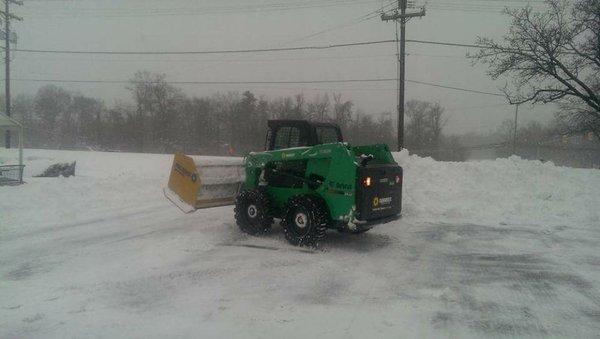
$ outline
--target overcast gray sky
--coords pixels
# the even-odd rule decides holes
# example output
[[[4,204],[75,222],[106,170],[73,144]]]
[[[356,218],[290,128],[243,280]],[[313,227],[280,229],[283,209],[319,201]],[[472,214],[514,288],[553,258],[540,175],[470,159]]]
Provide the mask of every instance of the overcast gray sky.
[[[382,22],[378,16],[358,23],[356,19],[393,2],[389,0],[255,0],[251,1],[233,0],[129,0],[125,1],[93,0],[25,0],[22,7],[14,6],[14,13],[25,18],[13,26],[19,37],[18,49],[139,51],[179,51],[270,48],[394,39],[394,24]],[[185,55],[78,55],[15,53],[13,61],[13,94],[35,92],[44,83],[24,82],[15,79],[128,80],[137,69],[165,73],[170,81],[292,81],[346,79],[387,78],[396,77],[395,43],[367,46],[311,51],[240,54]],[[427,14],[424,18],[411,20],[407,26],[407,38],[473,44],[478,35],[498,38],[508,30],[508,20],[498,12],[503,5],[522,6],[528,1],[476,0],[432,0],[427,3]],[[407,79],[493,92],[499,92],[505,81],[492,82],[485,74],[485,68],[481,66],[472,67],[465,57],[467,48],[409,44],[407,48]],[[450,119],[446,130],[451,133],[494,131],[503,120],[513,118],[514,109],[502,98],[407,83],[406,98],[438,102],[445,107]],[[368,113],[395,111],[397,95],[395,82],[377,83],[249,85],[179,85],[188,94],[203,96],[218,92],[251,90],[260,96],[275,97],[303,92],[309,99],[321,92],[338,92]],[[116,100],[130,100],[130,94],[122,84],[58,84],[64,88],[102,99],[110,105]],[[520,121],[537,120],[546,121],[553,116],[554,105],[534,107],[521,106]],[[310,38],[295,40],[331,28],[337,28]]]

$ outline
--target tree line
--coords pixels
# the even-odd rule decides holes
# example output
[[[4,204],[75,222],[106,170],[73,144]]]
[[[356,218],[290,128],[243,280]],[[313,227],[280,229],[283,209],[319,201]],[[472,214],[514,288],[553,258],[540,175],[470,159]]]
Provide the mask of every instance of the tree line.
[[[98,99],[71,92],[55,85],[48,85],[40,88],[35,95],[18,95],[13,100],[13,110],[15,117],[23,123],[27,131],[26,146],[62,149],[88,149],[139,152],[172,153],[177,150],[192,154],[218,155],[229,154],[242,155],[251,151],[260,151],[264,147],[268,119],[303,119],[336,123],[340,126],[346,140],[353,144],[386,143],[394,150],[396,143],[395,114],[388,112],[369,114],[356,109],[352,101],[342,98],[341,94],[321,94],[308,98],[302,94],[292,96],[272,98],[258,97],[251,91],[222,93],[204,97],[186,95],[178,88],[168,83],[164,74],[139,71],[133,76],[127,89],[133,98],[130,102],[117,102],[109,107]],[[438,148],[445,140],[442,131],[446,121],[443,117],[443,108],[436,104],[411,100],[407,106],[407,146],[428,155],[435,155],[423,149]],[[444,160],[465,160],[460,158]]]

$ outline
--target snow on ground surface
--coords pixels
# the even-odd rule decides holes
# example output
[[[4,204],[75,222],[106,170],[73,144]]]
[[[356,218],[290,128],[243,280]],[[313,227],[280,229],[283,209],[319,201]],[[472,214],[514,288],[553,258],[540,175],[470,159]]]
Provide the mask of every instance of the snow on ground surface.
[[[243,338],[252,337],[324,338],[399,337],[541,337],[596,337],[600,331],[600,171],[566,168],[516,158],[468,163],[443,163],[402,153],[394,155],[404,169],[404,217],[359,236],[331,232],[318,251],[288,246],[277,224],[270,235],[252,238],[238,231],[231,206],[183,214],[162,196],[173,156],[148,154],[25,150],[27,185],[0,188],[0,338],[105,337],[163,337],[167,336]],[[32,178],[51,163],[77,161],[77,177],[66,178]],[[220,159],[200,157],[200,161],[214,162]]]

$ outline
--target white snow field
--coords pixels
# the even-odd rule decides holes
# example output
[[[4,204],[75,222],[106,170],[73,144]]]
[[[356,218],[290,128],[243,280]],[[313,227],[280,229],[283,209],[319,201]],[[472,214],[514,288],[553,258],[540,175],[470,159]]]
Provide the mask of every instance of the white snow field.
[[[162,196],[173,156],[148,154],[26,150],[26,185],[0,188],[0,338],[122,337],[127,338],[197,337],[202,338],[265,338],[564,337],[598,337],[600,333],[600,170],[570,169],[516,158],[483,162],[443,163],[398,152],[396,159],[405,168],[403,218],[358,236],[331,232],[317,251],[287,245],[278,224],[268,236],[254,237],[243,234],[235,224],[231,205],[184,214]],[[77,176],[68,178],[33,178],[51,163],[77,161]]]

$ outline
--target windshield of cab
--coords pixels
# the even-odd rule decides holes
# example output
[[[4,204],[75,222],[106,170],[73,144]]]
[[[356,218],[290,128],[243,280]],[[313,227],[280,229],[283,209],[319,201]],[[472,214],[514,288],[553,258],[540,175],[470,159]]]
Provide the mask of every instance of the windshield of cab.
[[[335,127],[318,126],[316,128],[317,140],[319,144],[323,144],[332,143],[338,142],[340,140],[338,131]]]

